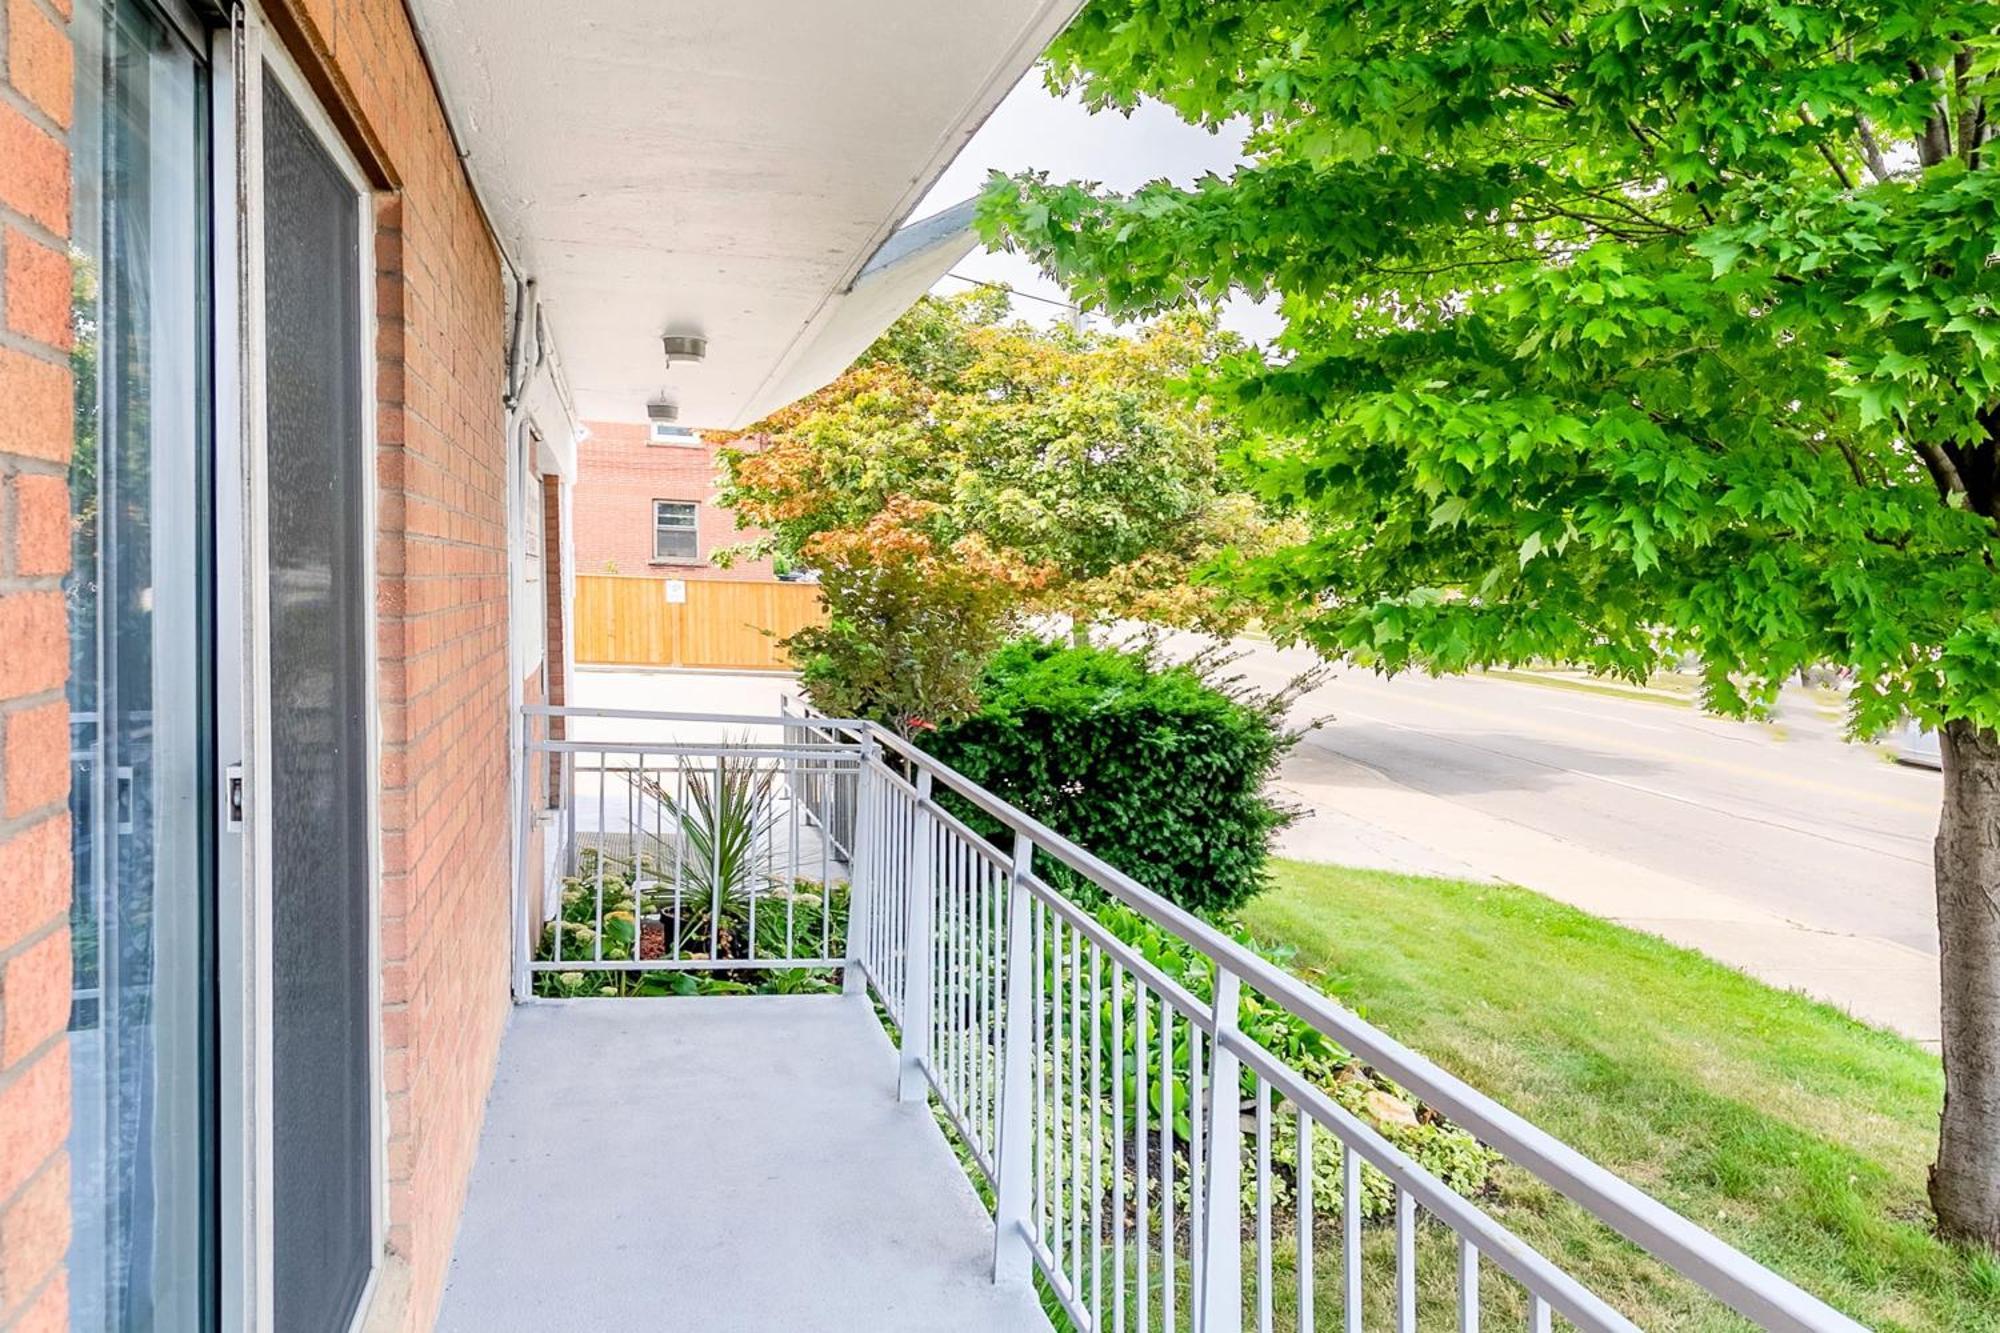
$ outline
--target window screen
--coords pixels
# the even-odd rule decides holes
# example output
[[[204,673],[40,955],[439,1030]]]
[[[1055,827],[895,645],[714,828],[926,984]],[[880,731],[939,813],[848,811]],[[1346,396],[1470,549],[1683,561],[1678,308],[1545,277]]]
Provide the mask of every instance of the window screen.
[[[270,699],[272,740],[274,1292],[276,1327],[295,1333],[346,1333],[372,1265],[369,880],[366,739],[364,489],[373,476],[363,437],[360,197],[272,75],[264,80],[264,230],[270,590]]]
[[[660,500],[654,502],[654,559],[658,561],[695,562],[700,560],[697,520],[698,507],[695,503]]]

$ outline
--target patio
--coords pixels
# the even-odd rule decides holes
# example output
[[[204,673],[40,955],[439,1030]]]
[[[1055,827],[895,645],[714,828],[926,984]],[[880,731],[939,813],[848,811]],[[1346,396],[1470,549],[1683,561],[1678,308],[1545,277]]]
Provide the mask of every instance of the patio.
[[[992,1283],[993,1224],[923,1103],[897,1101],[895,1052],[866,1001],[858,995],[549,1001],[520,1006],[505,1038],[438,1325],[446,1333],[589,1328],[1015,1330],[1048,1328],[1028,1283]]]

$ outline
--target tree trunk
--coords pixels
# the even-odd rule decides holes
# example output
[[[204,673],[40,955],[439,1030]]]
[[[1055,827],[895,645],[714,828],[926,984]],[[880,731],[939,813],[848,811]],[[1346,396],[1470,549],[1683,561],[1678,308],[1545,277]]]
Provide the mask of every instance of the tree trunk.
[[[1071,642],[1073,648],[1088,648],[1091,644],[1091,636],[1092,620],[1080,615],[1072,615]]]
[[[1940,735],[1944,775],[1942,813],[1935,848],[1935,875],[1941,949],[1942,1031],[1946,1089],[1937,1160],[1930,1173],[1929,1194],[1941,1228],[1946,1234],[2000,1248],[2000,737],[1961,721],[1949,722]]]

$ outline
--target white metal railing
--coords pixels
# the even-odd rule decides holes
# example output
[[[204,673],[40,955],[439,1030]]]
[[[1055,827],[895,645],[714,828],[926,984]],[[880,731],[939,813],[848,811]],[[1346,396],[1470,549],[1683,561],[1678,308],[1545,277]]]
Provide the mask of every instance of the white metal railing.
[[[1451,1319],[1463,1331],[1506,1309],[1537,1331],[1559,1318],[1582,1330],[1632,1330],[1631,1320],[1240,1028],[1251,997],[1289,1011],[1726,1306],[1763,1328],[1858,1331],[1859,1325],[1400,1044],[1301,981],[886,730],[867,723],[793,715],[780,719],[698,719],[778,731],[773,742],[736,741],[802,794],[783,828],[830,829],[820,883],[850,885],[844,933],[834,926],[816,963],[844,965],[848,990],[864,981],[900,1030],[900,1096],[933,1095],[985,1185],[995,1214],[995,1280],[1039,1274],[1079,1331],[1193,1328],[1208,1333],[1317,1327],[1316,1309],[1333,1301],[1347,1330],[1360,1329],[1365,1290],[1386,1288],[1397,1333],[1417,1328],[1420,1260],[1450,1265]],[[1203,997],[1164,971],[1052,880],[1082,883],[1191,947],[1207,964]],[[531,741],[530,747],[595,757],[564,785],[588,799],[653,755],[687,757],[690,748]],[[1364,1171],[1394,1193],[1389,1221],[1364,1248]],[[1311,1183],[1321,1154],[1341,1179],[1338,1217],[1315,1218]],[[1280,1159],[1290,1154],[1290,1235],[1279,1236]],[[566,714],[661,723],[666,714]],[[840,792],[851,793],[851,815],[833,815]],[[1337,1263],[1316,1263],[1322,1245],[1337,1249]],[[984,837],[966,819],[992,824],[1000,836]]]
[[[833,810],[853,803],[865,742],[818,722],[782,726],[774,719],[535,707],[524,708],[525,774],[549,774],[555,788],[540,858],[523,838],[518,969],[524,986],[560,994],[628,986],[642,974],[681,972],[739,973],[842,967],[852,849],[834,833]],[[564,718],[563,736],[550,736],[549,720]],[[523,808],[540,805],[527,790]]]

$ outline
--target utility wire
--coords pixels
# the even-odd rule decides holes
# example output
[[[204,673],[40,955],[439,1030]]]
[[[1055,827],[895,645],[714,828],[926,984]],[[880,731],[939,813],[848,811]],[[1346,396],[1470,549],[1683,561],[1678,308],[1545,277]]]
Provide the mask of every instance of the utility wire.
[[[1022,291],[1005,284],[980,279],[951,270],[944,276],[969,283],[974,286],[1002,291],[1014,298],[1038,302],[1068,311],[1087,315],[1091,313],[1074,304]]]

